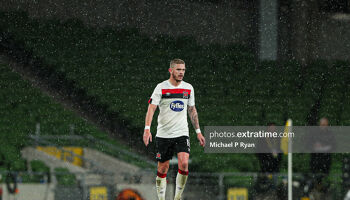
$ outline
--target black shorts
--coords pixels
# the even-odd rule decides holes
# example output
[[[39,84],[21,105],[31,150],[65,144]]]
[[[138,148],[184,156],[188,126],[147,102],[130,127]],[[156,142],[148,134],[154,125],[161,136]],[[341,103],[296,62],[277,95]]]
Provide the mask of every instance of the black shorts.
[[[160,162],[164,162],[169,160],[173,158],[174,153],[184,152],[189,153],[190,153],[190,144],[189,137],[187,136],[180,136],[182,137],[172,138],[163,138],[157,137],[155,138],[156,146],[156,160]]]

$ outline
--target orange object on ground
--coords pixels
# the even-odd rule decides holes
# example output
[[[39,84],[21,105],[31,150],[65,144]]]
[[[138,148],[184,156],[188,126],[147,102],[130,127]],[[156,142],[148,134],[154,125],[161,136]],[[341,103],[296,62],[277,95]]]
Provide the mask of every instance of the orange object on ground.
[[[117,197],[116,200],[144,200],[138,192],[132,189],[125,189],[121,191]]]

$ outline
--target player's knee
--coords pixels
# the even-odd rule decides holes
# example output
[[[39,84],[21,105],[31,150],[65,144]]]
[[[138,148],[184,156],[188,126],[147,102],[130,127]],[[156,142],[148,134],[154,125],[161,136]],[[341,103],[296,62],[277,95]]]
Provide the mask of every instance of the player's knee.
[[[179,163],[181,169],[187,169],[188,167],[188,161],[181,161],[183,162]]]
[[[158,171],[163,174],[167,173],[167,172],[169,168],[169,164],[164,163],[164,164],[158,166]]]
[[[167,169],[165,168],[159,168],[158,171],[163,174],[166,174],[167,173]]]

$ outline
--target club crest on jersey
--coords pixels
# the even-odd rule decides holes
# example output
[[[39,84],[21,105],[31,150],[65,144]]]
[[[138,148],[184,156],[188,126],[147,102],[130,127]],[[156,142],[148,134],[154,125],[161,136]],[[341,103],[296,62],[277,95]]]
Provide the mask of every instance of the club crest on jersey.
[[[184,99],[188,99],[188,92],[186,91],[183,92],[183,97]]]
[[[176,112],[181,112],[184,108],[184,103],[182,101],[176,100],[178,101],[174,101],[170,103],[170,109]]]

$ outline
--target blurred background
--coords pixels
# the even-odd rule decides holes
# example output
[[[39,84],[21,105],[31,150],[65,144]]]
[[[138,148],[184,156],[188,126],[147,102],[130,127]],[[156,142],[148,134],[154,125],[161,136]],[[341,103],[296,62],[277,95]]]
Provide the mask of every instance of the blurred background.
[[[350,0],[344,0],[178,0],[114,0],[82,1],[60,0],[1,0],[0,8],[0,199],[5,200],[88,200],[147,200],[156,199],[155,183],[156,165],[154,158],[154,144],[146,148],[142,142],[144,119],[148,106],[147,102],[156,84],[168,78],[167,68],[171,59],[178,58],[185,60],[187,70],[185,80],[194,86],[196,93],[196,104],[202,129],[206,126],[269,125],[283,126],[289,117],[296,126],[317,125],[350,126]],[[190,173],[183,199],[252,200],[269,199],[287,199],[287,155],[281,154],[205,154],[196,139],[194,131],[190,126],[191,144]],[[337,200],[344,199],[350,186],[350,154],[325,154],[293,154],[293,199],[316,199]],[[173,198],[177,165],[174,157],[168,177],[167,199]],[[157,123],[154,117],[151,132],[155,135]]]

